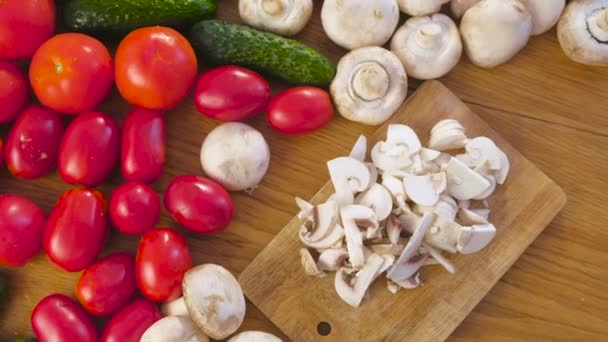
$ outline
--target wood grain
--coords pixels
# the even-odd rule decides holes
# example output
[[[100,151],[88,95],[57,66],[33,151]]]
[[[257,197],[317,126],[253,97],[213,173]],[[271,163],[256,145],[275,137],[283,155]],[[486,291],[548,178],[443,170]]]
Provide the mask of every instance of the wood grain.
[[[608,300],[605,289],[608,282],[608,233],[608,183],[605,178],[608,161],[608,94],[608,68],[586,67],[564,58],[553,31],[532,39],[527,47],[510,62],[493,70],[476,68],[464,58],[455,70],[442,80],[459,97],[524,155],[561,186],[568,195],[568,203],[565,208],[456,330],[451,339],[462,341],[495,340],[574,341],[603,341],[608,334]],[[329,179],[324,165],[326,160],[345,153],[359,134],[371,134],[377,128],[351,123],[337,116],[327,128],[317,133],[301,137],[290,137],[278,134],[269,128],[262,116],[249,122],[265,134],[273,155],[269,174],[254,195],[233,194],[238,215],[228,231],[212,236],[187,235],[196,262],[219,262],[238,275],[296,213],[293,196],[311,197]],[[31,334],[28,315],[41,297],[54,292],[72,294],[78,274],[62,273],[41,255],[23,269],[0,270],[11,275],[11,300],[0,316],[0,341],[13,341],[16,336]],[[168,159],[165,174],[154,187],[161,196],[173,175],[187,173],[203,174],[197,159],[202,138],[218,123],[199,117],[190,99],[167,114],[169,133]],[[17,181],[4,170],[0,172],[0,193],[18,193],[33,199],[48,213],[61,192],[70,188],[55,174],[30,182]],[[315,1],[315,14],[307,27],[297,38],[319,49],[336,61],[346,52],[330,42],[322,31],[319,15],[321,1]],[[243,329],[260,329],[282,336],[276,327],[249,303]],[[137,239],[125,237],[113,232],[105,252],[120,250],[135,251]],[[121,119],[130,107],[114,93],[101,109]],[[220,0],[218,17],[238,22],[237,0]],[[116,174],[102,189],[107,194],[123,180]],[[164,212],[160,224],[177,227]],[[286,83],[272,82],[274,92],[285,88]],[[0,135],[5,137],[9,127],[0,127]],[[419,83],[412,80],[410,86],[415,89]]]

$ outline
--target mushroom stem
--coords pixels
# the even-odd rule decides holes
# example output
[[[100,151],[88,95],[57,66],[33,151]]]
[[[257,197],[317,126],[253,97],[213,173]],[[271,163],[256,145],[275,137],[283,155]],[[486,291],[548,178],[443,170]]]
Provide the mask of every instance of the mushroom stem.
[[[441,33],[442,31],[441,26],[435,23],[430,23],[420,27],[415,36],[416,42],[422,47],[427,49],[431,49],[441,42]]]
[[[389,85],[389,76],[384,68],[376,62],[363,62],[358,65],[353,72],[351,80],[351,86],[354,97],[360,98],[366,101],[373,101],[382,98],[387,93]]]
[[[591,15],[588,19],[588,22],[590,27],[594,26],[592,23],[595,23],[595,26],[596,26],[603,31],[608,31],[608,8],[604,8]]]

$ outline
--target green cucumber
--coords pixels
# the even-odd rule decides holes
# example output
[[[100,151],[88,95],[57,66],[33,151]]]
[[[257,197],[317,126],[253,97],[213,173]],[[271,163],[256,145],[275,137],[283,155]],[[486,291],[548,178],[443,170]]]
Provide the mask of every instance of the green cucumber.
[[[64,17],[66,27],[71,30],[92,33],[122,34],[141,27],[155,25],[161,25],[179,28],[186,28],[195,22],[213,17],[217,9],[216,0],[86,0],[70,0],[65,8]]]
[[[335,66],[333,62],[317,50],[295,40],[279,36],[275,34],[261,31],[246,26],[218,20],[206,20],[195,24],[191,31],[190,41],[200,57],[220,65],[231,64],[238,65],[262,72],[271,74],[296,84],[328,85],[335,75]]]

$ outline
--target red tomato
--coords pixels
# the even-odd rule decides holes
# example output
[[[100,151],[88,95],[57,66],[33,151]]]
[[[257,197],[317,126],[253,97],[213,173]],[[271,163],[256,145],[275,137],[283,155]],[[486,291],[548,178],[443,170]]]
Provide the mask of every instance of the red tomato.
[[[110,199],[109,206],[109,211],[112,222],[120,232],[130,235],[137,235],[142,234],[151,229],[157,224],[160,218],[160,200],[154,190],[145,184],[137,183],[126,183],[117,188],[113,193]]]
[[[0,61],[0,124],[5,124],[13,121],[25,106],[29,96],[29,86],[25,75],[18,67],[11,63],[4,61]],[[2,5],[0,5],[0,10],[1,12]],[[0,47],[3,45],[0,41]]]
[[[95,187],[99,185],[110,176],[119,159],[120,143],[120,127],[114,118],[100,112],[89,112],[80,115],[69,125],[61,142],[58,161],[58,169],[63,180],[69,184],[79,184],[89,187]]]
[[[53,0],[2,0],[0,3],[0,59],[25,59],[31,57],[39,46],[50,37],[54,34],[55,24],[55,8]]]
[[[115,253],[101,259],[92,265],[83,272],[76,286],[75,294],[77,299],[88,312],[97,316],[104,316],[113,313],[125,306],[135,294],[137,287],[135,279],[135,260],[133,256],[127,253]]]
[[[70,272],[75,272],[85,269],[93,263],[101,251],[108,233],[108,225],[105,210],[105,201],[103,196],[100,192],[86,189],[73,189],[65,192],[59,199],[48,218],[44,235],[43,246],[46,253],[52,262]]]
[[[34,309],[31,316],[31,325],[33,330],[40,342],[56,342],[65,341],[94,342],[98,341],[98,335],[95,325],[84,309],[74,300],[62,294],[52,294],[41,300]]]
[[[255,72],[238,66],[223,66],[208,71],[202,74],[196,83],[194,99],[196,107],[200,113],[210,118],[225,121],[235,121],[245,119],[265,110],[270,100],[271,94],[271,90],[269,85],[264,78]]]
[[[41,250],[45,224],[45,216],[43,212],[37,205],[25,198],[15,195],[0,195],[0,266],[22,266],[33,257]]]
[[[124,99],[136,106],[152,109],[162,110],[174,107],[182,101],[188,94],[196,76],[198,65],[196,56],[190,43],[178,32],[170,28],[158,26],[152,26],[135,30],[125,37],[118,47],[115,57],[116,65],[115,74],[117,88]]]
[[[185,238],[178,232],[168,228],[158,228],[148,231],[142,238],[139,244],[136,259],[136,277],[139,288],[144,296],[154,301],[166,302],[178,298],[182,292],[182,280],[184,275],[192,266],[191,256]]]
[[[233,217],[233,203],[231,198],[227,191],[215,182],[209,179],[192,175],[183,175],[175,178],[168,187],[164,197],[164,203],[166,208],[174,220],[186,228],[198,233],[213,233],[226,229]]]
[[[101,103],[107,96],[113,84],[113,69],[111,57],[106,47],[96,39],[80,33],[63,33],[55,36],[41,45],[32,58],[29,74],[30,81],[34,92],[42,104],[61,113],[76,114],[92,109]]]
[[[154,303],[144,298],[135,300],[118,312],[108,321],[103,331],[101,341],[104,342],[138,342],[146,330],[153,324],[161,318],[161,314]]]
[[[289,134],[301,134],[313,132],[323,127],[331,121],[334,111],[330,96],[327,92],[319,88],[308,86],[290,88],[278,94],[271,102],[268,108],[267,114],[268,120],[273,128],[282,133]]]
[[[161,112],[138,108],[130,112],[127,116],[123,124],[122,148],[121,157],[121,168],[124,178],[129,181],[148,183],[153,183],[159,179],[162,173],[165,160],[165,146],[166,134],[165,121]]]
[[[58,114],[48,109],[36,106],[31,106],[24,111],[19,117],[9,133],[6,144],[6,162],[9,170],[15,177],[26,179],[33,179],[41,177],[51,171],[56,164],[59,149],[59,145],[64,131],[63,121]]]

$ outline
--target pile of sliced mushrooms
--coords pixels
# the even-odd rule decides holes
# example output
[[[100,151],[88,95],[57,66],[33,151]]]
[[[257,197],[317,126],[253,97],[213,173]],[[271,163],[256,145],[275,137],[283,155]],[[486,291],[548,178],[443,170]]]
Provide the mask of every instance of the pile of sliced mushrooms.
[[[386,140],[377,142],[369,153],[372,162],[366,162],[367,140],[363,135],[358,139],[349,156],[330,160],[327,164],[335,192],[325,203],[314,205],[296,197],[296,202],[300,210],[297,217],[303,221],[298,237],[306,247],[299,250],[304,272],[309,276],[325,277],[328,272],[335,272],[335,288],[340,298],[353,307],[359,306],[371,284],[385,272],[388,280],[388,289],[395,294],[400,288],[412,289],[422,285],[419,269],[431,265],[441,265],[450,273],[456,272],[456,268],[444,254],[471,254],[479,251],[488,245],[495,236],[496,228],[489,220],[490,210],[487,199],[495,190],[497,185],[506,181],[510,166],[507,155],[488,137],[467,138],[464,128],[457,120],[447,119],[437,123],[431,130],[427,148],[423,147],[416,133],[407,125],[393,124],[388,126]]]

